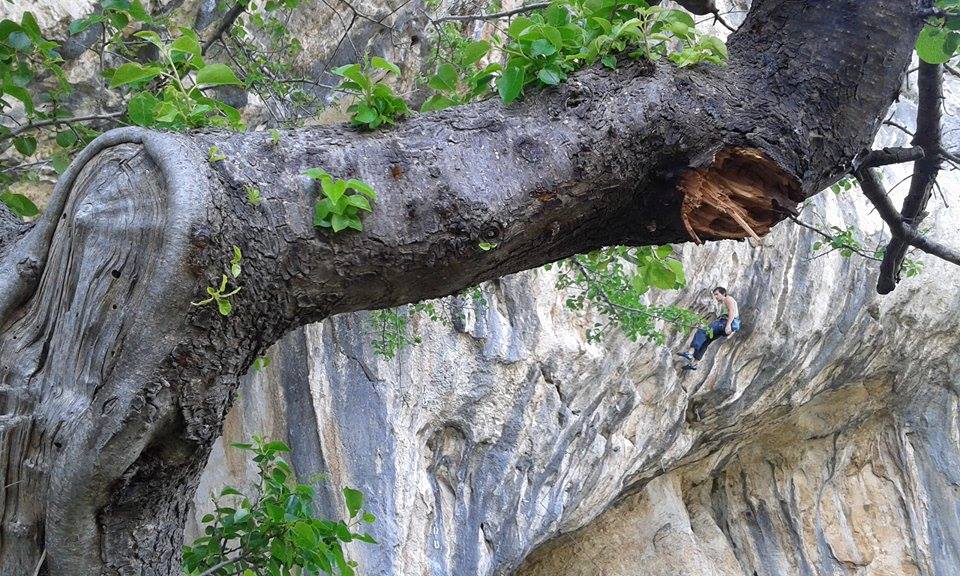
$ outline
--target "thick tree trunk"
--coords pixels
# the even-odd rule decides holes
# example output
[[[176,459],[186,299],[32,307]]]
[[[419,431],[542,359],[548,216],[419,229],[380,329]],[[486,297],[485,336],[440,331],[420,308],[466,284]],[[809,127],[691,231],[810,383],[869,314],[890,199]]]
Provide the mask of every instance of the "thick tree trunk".
[[[344,311],[390,306],[448,294],[488,279],[610,244],[653,244],[762,235],[799,202],[829,184],[871,142],[881,115],[895,97],[921,22],[917,14],[921,1],[762,0],[730,41],[730,67],[678,70],[667,65],[629,64],[618,70],[587,69],[563,85],[506,108],[493,100],[411,119],[391,131],[365,136],[337,126],[286,132],[276,145],[266,133],[165,135],[130,128],[111,132],[94,142],[65,174],[43,219],[27,232],[0,213],[0,380],[3,485],[0,575],[32,574],[46,550],[46,574],[176,574],[186,505],[234,395],[238,378],[259,353],[293,327]],[[311,225],[316,184],[300,175],[311,166],[371,183],[380,195],[361,232],[321,233]],[[190,306],[226,273],[234,244],[245,254],[232,316],[222,318],[213,306]],[[246,186],[258,187],[264,200],[256,207],[246,201]],[[227,159],[210,163],[206,151],[215,144]],[[492,251],[479,250],[479,242],[498,243]]]

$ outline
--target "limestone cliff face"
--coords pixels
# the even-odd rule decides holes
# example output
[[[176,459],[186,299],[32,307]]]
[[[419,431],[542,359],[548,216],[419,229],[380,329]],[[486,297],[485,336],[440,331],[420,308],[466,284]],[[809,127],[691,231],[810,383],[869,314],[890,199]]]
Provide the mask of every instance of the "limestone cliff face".
[[[425,340],[390,362],[373,356],[366,313],[340,316],[290,335],[271,352],[273,366],[248,380],[225,429],[224,443],[261,433],[291,442],[293,464],[302,478],[323,471],[321,513],[343,514],[337,492],[342,484],[362,488],[379,519],[372,531],[381,544],[352,549],[366,575],[429,575],[677,575],[960,574],[960,432],[957,425],[960,358],[960,284],[956,269],[927,257],[925,271],[882,299],[875,294],[875,264],[834,254],[813,258],[814,233],[784,223],[757,248],[745,242],[682,247],[689,288],[658,298],[702,306],[714,285],[726,285],[740,302],[744,328],[734,339],[714,346],[699,372],[682,374],[673,352],[687,336],[677,332],[664,348],[614,337],[600,344],[587,343],[583,332],[595,319],[566,310],[551,273],[533,270],[487,285],[482,306],[453,299],[440,308],[453,311],[451,326],[425,322],[416,327]],[[838,196],[828,192],[811,204],[831,224],[879,232],[880,224],[853,192]],[[242,483],[252,475],[237,453],[215,451],[198,495],[197,514],[203,513],[208,493],[225,482]],[[938,210],[935,232],[942,240],[959,243],[956,202],[951,210]],[[955,197],[960,184],[950,173],[941,180],[946,198]],[[902,144],[905,139],[892,130],[881,135],[881,145]],[[911,122],[912,106],[906,101],[895,112],[902,121]],[[902,167],[886,173],[889,187],[907,173]]]

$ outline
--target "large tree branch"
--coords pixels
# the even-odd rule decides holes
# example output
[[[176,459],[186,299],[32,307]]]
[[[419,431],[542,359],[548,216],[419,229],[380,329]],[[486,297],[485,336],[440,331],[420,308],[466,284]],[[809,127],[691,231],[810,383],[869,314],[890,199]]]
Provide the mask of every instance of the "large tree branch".
[[[902,223],[897,231],[892,229],[894,236],[886,249],[880,268],[877,290],[880,294],[886,294],[894,289],[900,277],[900,272],[908,246],[919,241],[914,236],[917,227],[924,218],[926,206],[930,198],[935,180],[940,168],[941,134],[942,67],[938,65],[927,64],[921,61],[918,73],[918,86],[919,96],[916,133],[911,144],[924,150],[925,155],[914,162],[914,171],[909,190],[897,221]],[[892,222],[885,217],[886,222]]]
[[[895,242],[903,246],[904,254],[907,246],[913,246],[925,252],[960,266],[960,252],[926,237],[917,230],[894,206],[890,200],[876,172],[869,168],[861,168],[855,173],[860,183],[863,193],[874,206],[881,217],[890,228],[894,239],[889,243],[881,265],[881,275],[885,272],[882,264],[886,263],[890,248]]]

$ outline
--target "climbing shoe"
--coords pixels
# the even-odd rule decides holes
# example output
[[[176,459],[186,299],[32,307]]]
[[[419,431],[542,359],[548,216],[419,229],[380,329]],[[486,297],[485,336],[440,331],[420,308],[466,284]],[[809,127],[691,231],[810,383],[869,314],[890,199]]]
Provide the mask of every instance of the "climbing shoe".
[[[698,367],[688,363],[681,368],[684,370],[696,370],[699,368]]]
[[[693,359],[691,355],[687,352],[685,351],[683,352],[677,352],[677,356],[678,355],[688,360],[692,361]]]

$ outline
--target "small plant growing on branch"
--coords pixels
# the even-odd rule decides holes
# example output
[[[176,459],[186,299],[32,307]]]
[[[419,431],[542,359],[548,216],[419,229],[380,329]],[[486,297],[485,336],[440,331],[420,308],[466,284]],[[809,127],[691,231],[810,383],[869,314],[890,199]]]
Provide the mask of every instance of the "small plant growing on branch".
[[[380,57],[373,57],[360,64],[352,64],[341,66],[331,71],[343,78],[338,89],[356,97],[357,101],[348,108],[353,125],[362,129],[373,130],[384,125],[391,125],[411,113],[404,100],[396,95],[392,87],[383,81],[389,74],[400,76],[401,71],[396,65]],[[378,80],[374,78],[378,70],[383,72]]]
[[[359,180],[351,179],[346,180],[335,178],[321,168],[310,168],[303,174],[320,182],[323,197],[316,202],[314,213],[314,226],[321,228],[330,228],[336,233],[349,228],[359,231],[363,230],[360,215],[361,211],[372,212],[370,201],[376,199],[376,193],[370,185]]]

